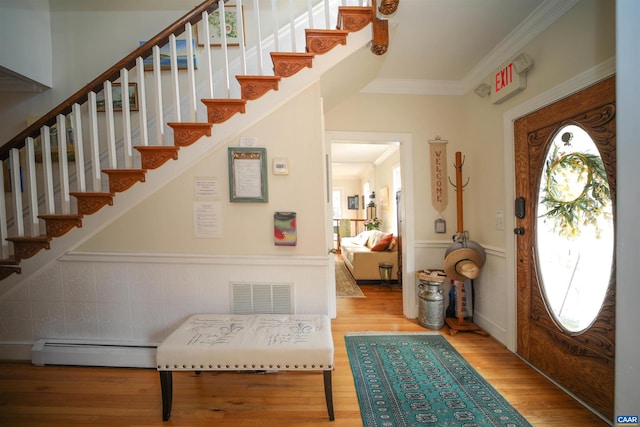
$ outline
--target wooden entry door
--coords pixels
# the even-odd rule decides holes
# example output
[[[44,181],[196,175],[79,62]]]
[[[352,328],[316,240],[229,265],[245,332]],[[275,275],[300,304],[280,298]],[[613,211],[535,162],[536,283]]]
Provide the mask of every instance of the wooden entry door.
[[[615,79],[613,77],[515,121],[516,198],[522,198],[516,202],[517,266],[517,352],[526,360],[609,420],[613,419],[614,403],[615,287],[615,192],[616,178]],[[606,172],[610,195],[610,258],[597,259],[597,254],[590,261],[574,254],[583,248],[572,248],[574,260],[570,262],[572,276],[562,279],[563,274],[548,274],[549,252],[556,251],[554,247],[542,249],[544,236],[539,233],[548,226],[539,221],[552,221],[551,209],[543,203],[545,191],[551,192],[548,182],[556,185],[558,157],[554,158],[553,145],[565,140],[567,146],[571,145],[572,132],[564,131],[570,125],[574,125],[573,129],[586,132],[597,148]],[[589,268],[589,264],[604,273],[601,304],[596,306],[593,318],[581,326],[575,325],[558,312],[551,299],[553,293],[560,291],[563,310],[578,287],[582,297],[589,295],[589,278],[576,280],[575,273],[579,268]],[[559,202],[552,198],[559,212],[570,217],[571,211],[567,208],[582,197],[597,194],[593,188],[584,183],[584,191]],[[554,230],[567,235],[567,245],[571,245],[575,230],[565,222],[560,222]],[[577,163],[578,167],[589,171],[576,153],[561,158]],[[588,310],[577,297],[574,309],[575,314]],[[596,251],[606,249],[604,243],[593,240]],[[567,148],[560,143],[560,150]]]

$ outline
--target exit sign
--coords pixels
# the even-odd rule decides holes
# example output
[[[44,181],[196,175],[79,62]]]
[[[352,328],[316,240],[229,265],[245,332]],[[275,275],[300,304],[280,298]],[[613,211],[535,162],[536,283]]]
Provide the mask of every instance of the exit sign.
[[[493,80],[491,98],[494,103],[500,103],[520,92],[526,88],[526,71],[519,73],[517,71],[513,61],[500,68],[495,74]]]

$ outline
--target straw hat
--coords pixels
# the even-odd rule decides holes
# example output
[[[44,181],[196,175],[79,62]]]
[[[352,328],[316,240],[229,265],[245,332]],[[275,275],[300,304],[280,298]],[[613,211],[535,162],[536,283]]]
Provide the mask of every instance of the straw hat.
[[[448,248],[445,257],[444,270],[448,277],[455,280],[462,281],[469,279],[474,279],[478,277],[481,268],[484,264],[486,257],[484,250],[481,246],[474,242],[470,241],[457,243]]]

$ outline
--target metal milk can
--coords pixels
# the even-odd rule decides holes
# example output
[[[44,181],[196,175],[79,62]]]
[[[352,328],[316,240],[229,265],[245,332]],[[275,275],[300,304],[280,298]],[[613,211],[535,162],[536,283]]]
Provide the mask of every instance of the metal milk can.
[[[419,299],[418,322],[421,325],[430,329],[437,330],[441,329],[444,325],[444,298],[442,286],[445,276],[443,272],[437,271],[419,271],[418,276],[419,282],[418,286],[419,290]]]

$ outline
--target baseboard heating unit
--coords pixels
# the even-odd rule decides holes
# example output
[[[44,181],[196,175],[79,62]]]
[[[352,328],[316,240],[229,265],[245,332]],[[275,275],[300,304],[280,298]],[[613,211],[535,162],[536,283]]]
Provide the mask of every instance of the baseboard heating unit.
[[[54,365],[95,366],[145,368],[156,368],[155,363],[157,343],[141,344],[121,342],[65,340],[41,339],[32,345],[31,354],[32,363],[37,366]]]

